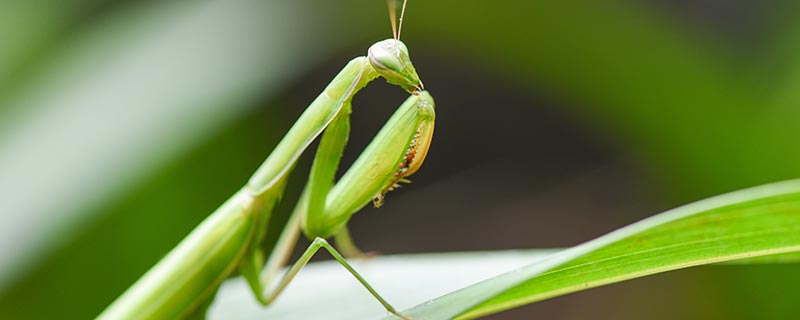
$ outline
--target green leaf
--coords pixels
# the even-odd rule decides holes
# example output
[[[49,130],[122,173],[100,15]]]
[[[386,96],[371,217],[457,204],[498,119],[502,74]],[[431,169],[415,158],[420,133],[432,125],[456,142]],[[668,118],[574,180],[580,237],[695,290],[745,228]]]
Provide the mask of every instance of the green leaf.
[[[638,277],[704,264],[800,251],[800,180],[794,180],[762,186],[715,197],[674,209],[633,224],[586,243],[564,250],[547,258],[519,269],[454,292],[404,311],[407,315],[417,319],[470,319],[553,297]]]

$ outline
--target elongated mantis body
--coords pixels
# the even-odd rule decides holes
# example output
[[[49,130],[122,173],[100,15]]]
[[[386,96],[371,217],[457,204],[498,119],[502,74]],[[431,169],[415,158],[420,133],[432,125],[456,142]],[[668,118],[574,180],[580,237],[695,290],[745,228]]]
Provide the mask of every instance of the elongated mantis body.
[[[182,242],[105,310],[98,318],[105,319],[170,319],[203,316],[221,282],[237,270],[246,278],[258,301],[266,305],[274,300],[317,250],[324,247],[346,268],[391,312],[403,318],[323,239],[340,234],[344,244],[352,248],[344,226],[353,214],[374,199],[376,207],[382,203],[384,194],[417,170],[425,159],[433,132],[435,115],[433,98],[422,87],[422,83],[408,56],[408,51],[395,32],[395,38],[382,41],[371,46],[367,56],[352,59],[310,105],[247,183],[185,238]],[[352,97],[368,83],[380,76],[412,94],[398,109],[338,183],[333,183],[341,155],[349,134],[349,117]],[[300,156],[321,133],[322,135],[307,184],[279,241],[268,258],[259,248],[270,222],[272,210],[281,197],[288,177]],[[313,243],[276,286],[269,286],[280,267],[284,265],[300,229]]]

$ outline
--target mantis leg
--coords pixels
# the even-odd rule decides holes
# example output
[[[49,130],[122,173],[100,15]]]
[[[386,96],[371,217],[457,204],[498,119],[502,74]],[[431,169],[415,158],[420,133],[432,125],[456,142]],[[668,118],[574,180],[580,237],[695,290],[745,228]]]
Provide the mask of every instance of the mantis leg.
[[[272,292],[269,293],[262,297],[261,302],[265,304],[269,304],[274,301],[299,272],[309,261],[318,250],[322,248],[326,249],[333,257],[337,261],[355,277],[384,307],[387,311],[403,319],[410,319],[401,314],[384,299],[344,258],[341,254],[328,243],[325,239],[316,237],[311,244],[299,259],[287,272]]]

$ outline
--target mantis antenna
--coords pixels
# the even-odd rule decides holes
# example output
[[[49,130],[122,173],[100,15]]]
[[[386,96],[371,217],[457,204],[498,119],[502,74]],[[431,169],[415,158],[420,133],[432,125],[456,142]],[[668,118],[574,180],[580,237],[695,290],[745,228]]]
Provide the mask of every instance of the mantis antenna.
[[[392,25],[393,37],[395,40],[399,40],[403,22],[404,14],[406,8],[407,0],[404,0],[403,3],[399,20],[399,27],[398,25],[396,9],[397,5],[395,0],[387,0],[388,4],[390,20]]]

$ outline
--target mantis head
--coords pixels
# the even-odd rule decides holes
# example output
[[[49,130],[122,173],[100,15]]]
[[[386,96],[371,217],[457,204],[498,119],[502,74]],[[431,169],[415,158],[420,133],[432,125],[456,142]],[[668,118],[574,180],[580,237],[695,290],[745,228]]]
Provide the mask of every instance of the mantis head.
[[[393,39],[388,39],[376,43],[369,48],[368,53],[369,62],[376,71],[390,83],[400,86],[405,90],[415,95],[420,91],[425,89],[409,57],[408,50],[405,44],[399,40]]]

